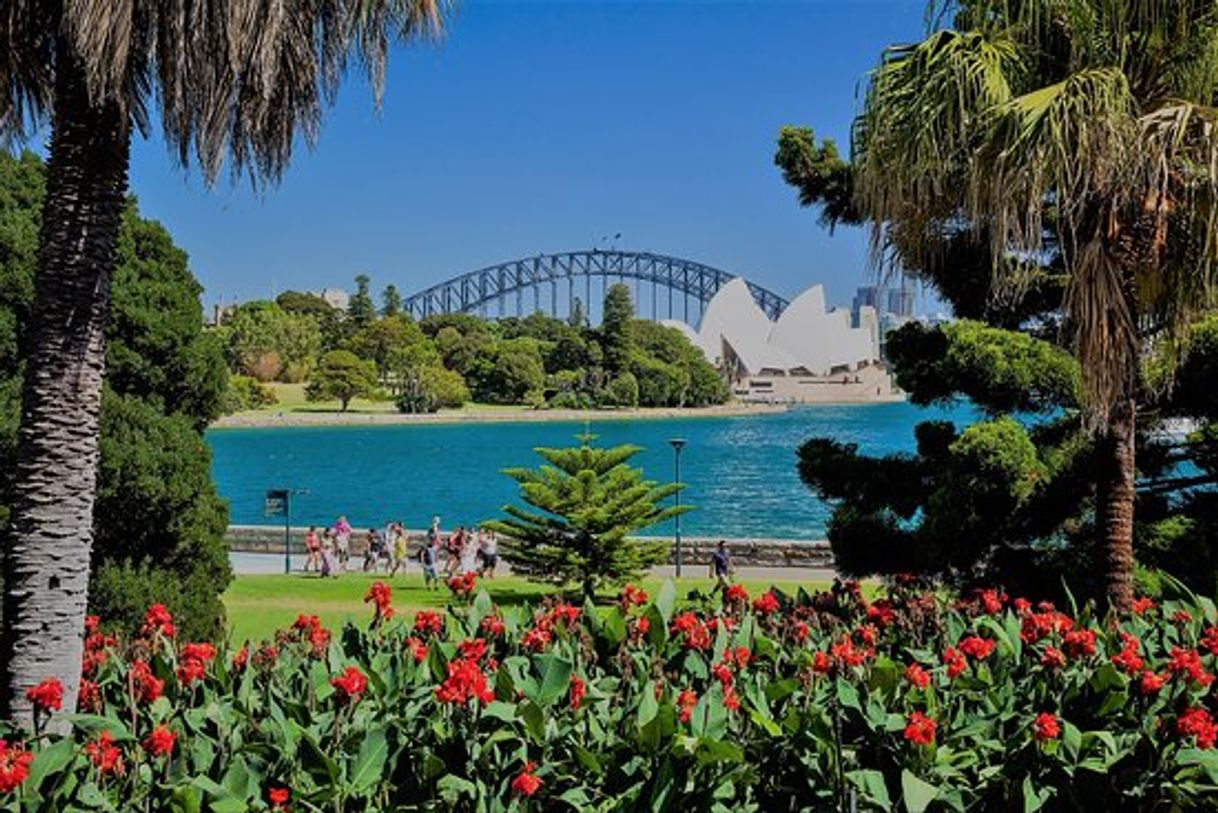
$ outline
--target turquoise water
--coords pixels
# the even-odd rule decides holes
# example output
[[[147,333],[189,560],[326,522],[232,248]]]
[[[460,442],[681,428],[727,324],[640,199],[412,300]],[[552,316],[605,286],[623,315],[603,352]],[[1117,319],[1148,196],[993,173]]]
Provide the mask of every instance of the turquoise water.
[[[501,423],[359,427],[296,427],[210,430],[207,436],[214,453],[214,474],[220,493],[230,501],[232,521],[239,524],[274,523],[262,515],[265,490],[285,487],[308,491],[293,498],[293,523],[325,524],[344,514],[359,528],[399,519],[411,527],[424,527],[433,515],[440,515],[446,528],[498,516],[502,505],[517,498],[516,485],[499,472],[506,467],[537,465],[533,447],[573,445],[583,423]],[[825,436],[856,444],[871,455],[914,449],[913,426],[922,419],[953,417],[953,412],[920,409],[904,403],[806,407],[779,414],[717,418],[592,422],[599,444],[635,443],[645,449],[635,460],[652,480],[667,481],[673,477],[673,452],[666,440],[678,436],[688,440],[681,459],[682,479],[688,484],[681,500],[697,508],[682,518],[682,530],[690,535],[803,539],[822,539],[829,509],[802,485],[796,470],[796,447],[810,436]],[[663,534],[671,529],[659,526],[652,533]]]

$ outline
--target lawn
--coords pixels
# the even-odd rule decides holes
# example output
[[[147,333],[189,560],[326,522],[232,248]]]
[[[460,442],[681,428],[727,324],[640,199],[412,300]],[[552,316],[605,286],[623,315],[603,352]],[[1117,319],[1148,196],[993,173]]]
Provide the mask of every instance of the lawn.
[[[317,614],[328,627],[338,628],[348,619],[364,624],[372,613],[362,599],[374,577],[360,573],[348,573],[337,579],[322,579],[313,575],[243,575],[236,578],[223,596],[234,640],[271,638],[276,629],[289,626],[299,613]],[[411,573],[394,579],[380,578],[390,584],[393,590],[393,604],[398,612],[411,615],[420,608],[443,608],[451,597],[446,588],[429,592],[424,589],[421,574]],[[481,582],[497,605],[508,605],[538,598],[551,589],[516,577],[505,576]],[[683,578],[678,585],[682,598],[692,590],[708,591],[714,582],[708,578]],[[781,588],[790,592],[802,586],[810,590],[827,588],[828,582],[782,583]],[[769,583],[744,581],[744,586],[752,593],[763,592]],[[640,584],[652,593],[661,585],[659,579],[647,579]]]
[[[267,407],[236,413],[240,416],[252,416],[301,413],[338,413],[342,409],[338,400],[310,402],[305,398],[305,383],[291,383],[270,382],[265,385],[276,394],[277,402]],[[507,413],[531,411],[532,407],[520,405],[508,405],[469,403],[458,409],[442,409],[441,414],[470,414]],[[395,401],[391,398],[373,400],[361,398],[352,399],[347,412],[358,414],[397,413]]]

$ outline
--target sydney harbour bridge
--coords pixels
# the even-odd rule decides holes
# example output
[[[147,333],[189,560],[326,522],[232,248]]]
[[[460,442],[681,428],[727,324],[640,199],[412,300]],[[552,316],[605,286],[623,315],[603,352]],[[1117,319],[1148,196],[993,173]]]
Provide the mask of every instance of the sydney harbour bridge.
[[[693,326],[714,294],[737,275],[694,261],[652,253],[596,249],[553,254],[544,254],[510,261],[462,274],[404,299],[403,309],[417,320],[435,314],[462,312],[501,317],[546,312],[553,316],[566,316],[578,299],[587,315],[598,307],[608,286],[620,282],[631,286],[639,318],[680,319]],[[770,319],[776,319],[788,303],[784,298],[752,282],[746,282],[757,303]]]

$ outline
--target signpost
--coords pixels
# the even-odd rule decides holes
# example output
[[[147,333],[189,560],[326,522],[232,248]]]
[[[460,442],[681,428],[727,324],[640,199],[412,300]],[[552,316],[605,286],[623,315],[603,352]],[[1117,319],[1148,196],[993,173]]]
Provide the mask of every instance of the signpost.
[[[290,547],[290,490],[284,489],[273,489],[266,492],[264,507],[264,513],[266,517],[284,516],[284,560],[285,574],[290,574],[291,570]]]
[[[682,549],[681,526],[681,516],[678,512],[675,517],[675,577],[679,579],[682,573]],[[674,451],[674,482],[680,486],[681,481],[680,466],[680,454],[686,444],[686,440],[682,438],[676,438],[668,440]],[[675,506],[679,510],[681,506],[681,497],[679,488],[675,493]]]

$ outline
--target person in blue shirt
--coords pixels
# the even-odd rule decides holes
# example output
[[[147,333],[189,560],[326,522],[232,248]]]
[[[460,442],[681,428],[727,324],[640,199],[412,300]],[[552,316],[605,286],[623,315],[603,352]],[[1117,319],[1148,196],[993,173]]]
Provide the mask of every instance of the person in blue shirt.
[[[716,581],[715,590],[726,590],[730,583],[730,577],[733,571],[730,553],[724,540],[720,540],[711,556],[711,575]]]

